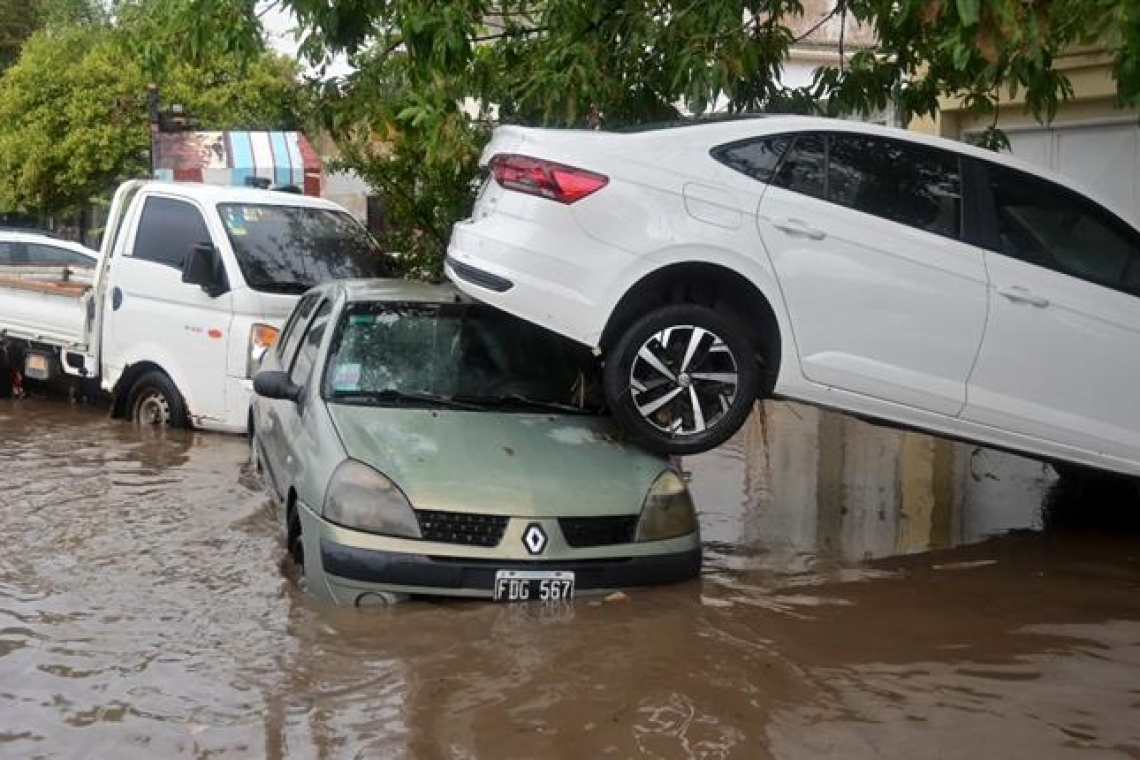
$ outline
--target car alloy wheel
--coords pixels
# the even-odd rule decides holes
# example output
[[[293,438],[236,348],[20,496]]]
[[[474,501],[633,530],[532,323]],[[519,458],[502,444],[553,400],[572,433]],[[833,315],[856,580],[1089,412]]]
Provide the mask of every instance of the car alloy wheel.
[[[718,334],[695,325],[677,325],[655,333],[641,345],[630,369],[629,382],[634,405],[649,425],[671,435],[685,436],[703,433],[720,422],[735,400],[739,384],[739,373],[736,359]]]
[[[751,410],[759,382],[756,351],[745,330],[734,318],[708,307],[694,304],[676,304],[655,309],[630,325],[606,357],[604,379],[607,402],[621,428],[643,447],[658,453],[680,455],[708,451],[731,437],[743,424]]]

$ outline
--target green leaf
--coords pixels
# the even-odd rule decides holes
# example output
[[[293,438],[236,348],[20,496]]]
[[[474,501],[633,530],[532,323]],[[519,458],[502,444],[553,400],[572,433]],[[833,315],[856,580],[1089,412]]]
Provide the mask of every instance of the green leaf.
[[[980,0],[957,0],[957,9],[959,18],[965,27],[970,27],[975,25],[979,22]]]

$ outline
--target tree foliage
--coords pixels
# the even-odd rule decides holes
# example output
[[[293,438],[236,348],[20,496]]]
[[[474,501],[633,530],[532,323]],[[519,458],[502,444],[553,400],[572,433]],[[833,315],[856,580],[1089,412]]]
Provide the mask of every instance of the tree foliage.
[[[106,8],[97,0],[0,0],[0,74],[18,59],[23,45],[34,33],[42,28],[66,27],[97,23],[106,19]]]
[[[1030,113],[1047,122],[1073,90],[1055,63],[1064,50],[1091,45],[1114,51],[1121,101],[1140,105],[1140,2],[1121,0],[838,0],[833,11],[874,28],[876,46],[857,51],[846,65],[821,68],[810,87],[787,88],[778,75],[803,24],[799,0],[463,0],[441,3],[430,0],[287,0],[307,35],[302,49],[317,62],[337,53],[348,54],[357,71],[323,92],[327,127],[350,146],[349,162],[384,188],[394,183],[424,202],[405,204],[414,212],[397,221],[420,232],[410,243],[422,251],[421,261],[436,261],[450,221],[463,212],[467,196],[486,117],[523,124],[615,127],[711,110],[820,112],[832,115],[878,112],[890,103],[905,117],[935,114],[941,97],[962,97],[969,112],[995,115],[1001,94],[1023,97]],[[443,210],[430,224],[423,209],[435,198]],[[384,142],[385,150],[366,150],[367,143]],[[1001,134],[991,130],[988,142],[1000,144]]]
[[[295,63],[261,50],[217,51],[197,62],[171,54],[144,60],[139,54],[139,29],[121,19],[117,25],[102,23],[50,26],[32,36],[24,46],[19,60],[0,77],[0,210],[59,215],[73,214],[129,176],[145,176],[149,138],[146,101],[147,83],[159,83],[165,101],[181,103],[197,116],[202,129],[267,129],[296,128],[301,118],[302,100]]]
[[[418,272],[438,267],[451,222],[466,213],[475,183],[477,157],[491,121],[604,128],[714,110],[871,113],[891,104],[905,116],[934,114],[942,97],[962,97],[968,111],[994,115],[1002,93],[1020,96],[1035,116],[1048,121],[1072,88],[1055,63],[1063,51],[1092,44],[1113,53],[1122,102],[1140,105],[1140,4],[1133,0],[836,0],[833,14],[859,21],[875,29],[876,46],[859,50],[844,65],[822,68],[808,87],[786,88],[778,75],[804,25],[800,0],[279,0],[299,18],[305,55],[317,65],[346,54],[354,72],[337,80],[312,83],[321,123],[340,144],[344,161],[386,194],[394,244],[412,255]],[[256,0],[119,0],[120,18],[147,31],[136,36],[135,56],[145,71],[163,67],[171,55],[200,68],[216,53],[247,60],[262,54]]]
[[[0,74],[16,60],[24,43],[42,24],[42,17],[37,7],[26,0],[0,0]]]

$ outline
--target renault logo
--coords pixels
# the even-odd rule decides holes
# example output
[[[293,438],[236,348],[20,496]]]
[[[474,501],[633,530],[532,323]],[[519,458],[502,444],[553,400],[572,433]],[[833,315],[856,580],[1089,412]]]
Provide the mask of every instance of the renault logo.
[[[522,539],[527,551],[532,555],[537,555],[542,553],[548,542],[548,538],[546,534],[538,523],[530,523],[524,531]]]

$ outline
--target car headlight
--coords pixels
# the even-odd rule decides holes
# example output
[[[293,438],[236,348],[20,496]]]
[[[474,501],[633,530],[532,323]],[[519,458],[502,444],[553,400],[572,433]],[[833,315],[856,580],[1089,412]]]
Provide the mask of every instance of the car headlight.
[[[333,474],[326,495],[323,515],[326,519],[343,527],[396,537],[421,538],[420,528],[414,512],[407,498],[391,480],[370,467],[356,461],[349,460],[340,465]]]
[[[256,323],[251,326],[248,349],[247,362],[247,377],[252,378],[256,372],[264,355],[276,342],[279,336],[279,329],[270,325]]]
[[[683,536],[694,532],[699,528],[693,503],[686,485],[679,475],[669,469],[660,475],[650,488],[645,500],[637,526],[635,541],[640,542],[661,540]]]

